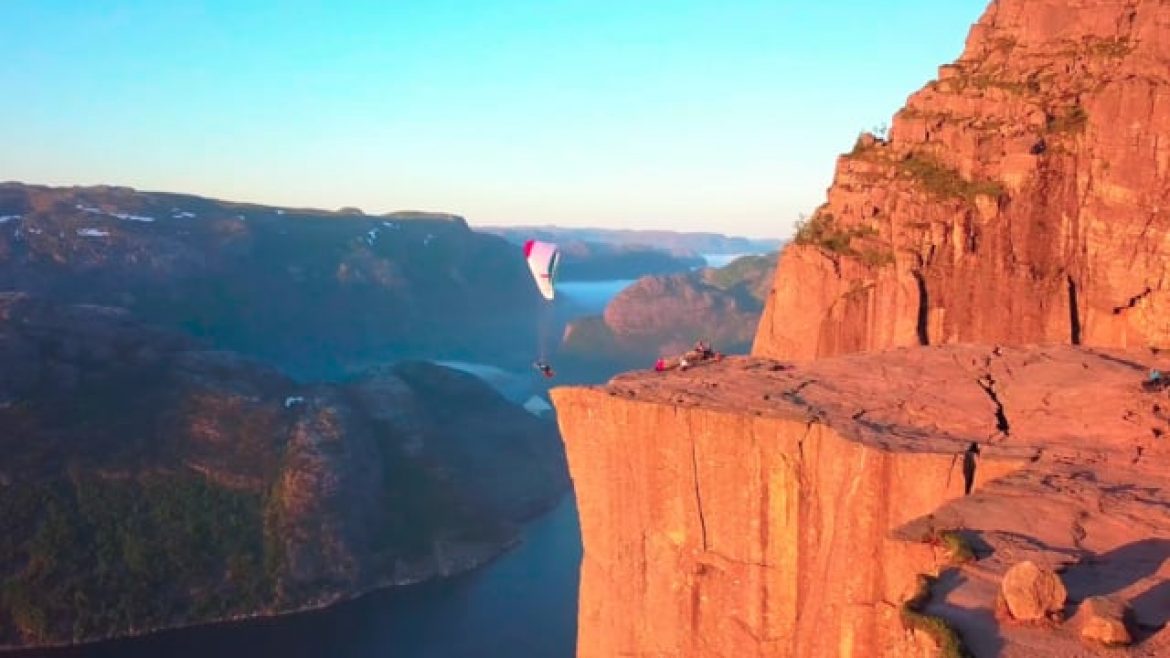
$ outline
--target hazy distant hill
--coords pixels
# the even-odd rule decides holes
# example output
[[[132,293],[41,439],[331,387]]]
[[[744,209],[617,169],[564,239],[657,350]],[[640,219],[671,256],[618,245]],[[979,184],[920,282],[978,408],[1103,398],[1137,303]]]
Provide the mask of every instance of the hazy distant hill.
[[[336,212],[233,203],[186,195],[144,192],[118,187],[54,188],[8,183],[0,185],[0,290],[27,291],[58,302],[123,306],[145,321],[182,329],[224,347],[255,355],[298,375],[338,374],[349,364],[418,355],[526,361],[533,338],[531,316],[539,300],[519,250],[498,236],[471,231],[462,217],[444,214],[408,212],[369,217],[352,208]]]
[[[703,232],[684,232],[652,230],[586,228],[570,228],[551,226],[520,227],[476,226],[477,230],[503,235],[513,242],[531,238],[556,242],[579,241],[628,246],[639,245],[650,247],[681,255],[759,253],[776,250],[783,241],[776,239],[758,239]]]
[[[672,249],[638,243],[594,241],[579,239],[568,234],[532,233],[522,229],[479,229],[499,235],[518,246],[531,239],[555,242],[563,253],[558,278],[563,281],[587,281],[623,279],[634,279],[645,275],[683,272],[702,266],[706,263],[699,254],[688,250]]]

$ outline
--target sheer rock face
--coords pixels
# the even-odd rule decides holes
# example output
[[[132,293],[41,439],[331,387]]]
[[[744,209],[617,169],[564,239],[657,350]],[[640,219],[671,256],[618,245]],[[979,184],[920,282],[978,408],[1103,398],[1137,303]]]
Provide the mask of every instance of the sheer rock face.
[[[1010,567],[1026,560],[1060,573],[1072,605],[1105,593],[1132,607],[1138,626],[1160,630],[1168,619],[1163,597],[1170,578],[1170,481],[1165,472],[1170,399],[1139,386],[1146,370],[1170,363],[1147,352],[1107,352],[1068,347],[993,350],[974,346],[950,346],[828,358],[802,364],[734,357],[681,372],[632,371],[600,387],[553,389],[577,498],[583,539],[578,656],[759,656],[871,658],[933,655],[926,635],[907,632],[900,615],[920,573],[941,575],[923,611],[951,623],[976,657],[1025,658],[1087,655],[1078,623],[1041,626],[1000,621],[995,614],[1001,583]],[[928,539],[961,527],[979,559],[959,567],[950,565],[946,548]],[[1150,630],[1131,656],[1170,656],[1170,633]],[[978,441],[971,495],[964,495],[963,451]]]
[[[1170,5],[1152,0],[1097,1],[997,0],[972,29],[961,58],[945,67],[896,114],[887,140],[864,137],[851,154],[841,155],[826,203],[809,219],[802,242],[784,250],[753,353],[778,358],[806,358],[916,344],[1053,342],[1126,347],[1170,344],[1170,76]]]

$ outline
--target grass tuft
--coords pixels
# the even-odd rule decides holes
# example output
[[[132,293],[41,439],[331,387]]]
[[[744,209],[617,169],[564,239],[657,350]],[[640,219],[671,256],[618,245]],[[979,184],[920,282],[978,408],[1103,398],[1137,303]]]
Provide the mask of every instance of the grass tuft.
[[[803,219],[796,224],[795,244],[816,246],[828,252],[855,258],[871,267],[882,267],[891,265],[896,261],[891,250],[867,246],[858,250],[853,244],[853,240],[875,238],[878,234],[877,229],[869,226],[858,226],[847,228],[838,226],[834,216],[827,212],[817,212],[811,218]]]
[[[979,196],[1000,197],[1004,191],[1002,186],[994,181],[973,181],[963,178],[958,171],[947,166],[930,156],[922,154],[913,154],[899,163],[903,175],[915,181],[930,194],[939,198],[957,198],[972,202]]]
[[[915,592],[902,606],[900,611],[903,627],[924,633],[933,639],[938,646],[940,658],[974,658],[963,644],[958,634],[946,621],[939,617],[923,613],[922,610],[930,599],[932,586],[937,579],[924,574],[918,574]]]

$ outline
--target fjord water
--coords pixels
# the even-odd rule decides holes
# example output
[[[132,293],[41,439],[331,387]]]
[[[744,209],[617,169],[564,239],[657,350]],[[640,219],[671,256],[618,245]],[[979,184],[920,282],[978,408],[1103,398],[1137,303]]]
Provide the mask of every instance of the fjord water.
[[[570,492],[555,509],[527,526],[522,543],[484,568],[446,580],[378,592],[327,609],[274,618],[167,631],[145,637],[105,642],[83,647],[13,653],[14,658],[248,658],[273,655],[288,658],[508,658],[515,656],[569,658],[575,651],[578,576],[581,548],[575,500]]]
[[[758,255],[751,253],[732,253],[728,254],[703,254],[702,256],[706,262],[706,267],[719,268],[725,267],[733,261],[741,257],[751,255]]]

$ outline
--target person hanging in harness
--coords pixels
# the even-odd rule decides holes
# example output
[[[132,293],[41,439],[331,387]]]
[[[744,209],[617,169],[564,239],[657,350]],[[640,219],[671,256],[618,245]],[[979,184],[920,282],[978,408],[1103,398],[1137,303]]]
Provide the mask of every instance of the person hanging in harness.
[[[561,255],[557,244],[528,239],[523,245],[523,254],[537,288],[544,302],[541,306],[538,316],[538,337],[540,358],[532,364],[545,378],[553,378],[555,374],[550,364],[545,360],[547,327],[545,323],[555,321],[552,303],[556,297],[556,288],[557,272]]]
[[[544,377],[549,378],[553,378],[555,374],[550,364],[542,360],[537,360],[533,365],[537,370],[541,372]]]

